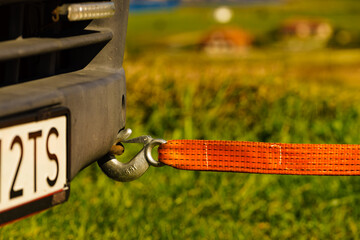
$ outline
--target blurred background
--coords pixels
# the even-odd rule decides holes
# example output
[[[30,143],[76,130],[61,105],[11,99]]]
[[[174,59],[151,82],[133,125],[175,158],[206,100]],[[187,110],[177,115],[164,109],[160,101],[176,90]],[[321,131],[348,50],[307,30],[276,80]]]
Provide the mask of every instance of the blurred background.
[[[165,139],[209,139],[299,143],[329,143],[360,144],[360,0],[231,0],[227,1],[205,0],[133,0],[131,3],[124,65],[127,78],[127,126],[133,129],[133,136],[146,134]],[[0,229],[0,239],[165,239],[358,239],[360,235],[359,223],[360,181],[359,177],[288,176],[180,171],[168,167],[152,168],[140,179],[130,183],[117,183],[105,176],[94,163],[73,180],[70,201],[64,204],[37,215]],[[125,161],[140,148],[126,147]]]

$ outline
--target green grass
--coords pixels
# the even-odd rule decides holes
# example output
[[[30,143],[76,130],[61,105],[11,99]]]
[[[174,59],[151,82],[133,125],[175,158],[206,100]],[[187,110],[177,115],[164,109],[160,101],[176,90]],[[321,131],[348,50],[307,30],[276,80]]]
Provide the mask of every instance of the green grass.
[[[147,134],[167,139],[189,138],[306,143],[349,143],[360,144],[360,86],[359,82],[360,50],[322,50],[293,53],[272,49],[260,50],[254,49],[244,56],[210,57],[198,52],[168,52],[163,49],[159,52],[147,51],[134,55],[130,50],[125,60],[125,68],[127,75],[127,126],[134,130],[133,135]],[[359,221],[360,217],[360,178],[353,177],[286,176],[180,171],[169,167],[151,168],[141,179],[128,183],[117,183],[107,178],[95,164],[80,173],[71,184],[71,197],[67,203],[0,229],[0,239],[290,239],[358,239],[360,235]],[[189,25],[202,11],[211,11],[207,8],[195,9],[179,9],[169,17],[168,13],[157,15],[131,15],[128,42],[136,45],[138,32],[144,30],[143,34],[157,40],[170,33],[201,30],[207,23],[202,21]],[[352,9],[359,9],[357,1],[328,1],[329,10],[320,7],[319,1],[314,6],[306,1],[296,8],[292,5],[268,7],[271,17],[280,19],[295,12],[309,12],[313,15],[318,9],[322,16],[338,18],[337,11],[343,11],[351,16]],[[271,28],[272,21],[260,26],[258,16],[250,14],[258,7],[239,8],[244,14],[249,28],[261,32]],[[153,33],[146,18],[166,20],[177,25],[161,34]],[[189,23],[179,23],[179,19]],[[347,22],[350,27],[358,28]]]

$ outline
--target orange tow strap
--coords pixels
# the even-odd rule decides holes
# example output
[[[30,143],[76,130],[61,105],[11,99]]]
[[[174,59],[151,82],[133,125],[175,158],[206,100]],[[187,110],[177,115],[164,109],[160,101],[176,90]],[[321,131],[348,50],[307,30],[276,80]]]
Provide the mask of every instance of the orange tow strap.
[[[251,173],[280,174],[309,175],[360,175],[360,145],[326,144],[295,144],[228,141],[196,140],[171,140],[159,147],[159,161],[174,168],[188,170],[221,171]]]

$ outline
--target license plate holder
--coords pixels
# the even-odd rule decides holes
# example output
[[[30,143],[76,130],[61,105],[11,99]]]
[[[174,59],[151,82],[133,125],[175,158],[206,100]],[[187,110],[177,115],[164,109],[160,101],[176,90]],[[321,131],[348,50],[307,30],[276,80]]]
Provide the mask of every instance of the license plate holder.
[[[68,199],[70,192],[69,176],[70,170],[70,112],[67,108],[61,107],[42,110],[27,114],[22,114],[7,118],[0,119],[0,226],[36,213],[56,205],[64,202]]]

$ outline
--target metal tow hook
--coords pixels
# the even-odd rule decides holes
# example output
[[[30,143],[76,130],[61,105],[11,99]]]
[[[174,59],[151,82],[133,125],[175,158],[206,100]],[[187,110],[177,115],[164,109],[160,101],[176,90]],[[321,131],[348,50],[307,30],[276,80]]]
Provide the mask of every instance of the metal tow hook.
[[[120,131],[117,137],[117,140],[113,146],[111,151],[102,158],[103,159],[98,160],[98,164],[104,173],[109,177],[117,181],[126,182],[134,180],[138,178],[144,174],[150,165],[157,167],[164,166],[161,162],[154,160],[151,154],[152,149],[156,146],[166,143],[166,141],[162,139],[154,139],[150,136],[142,136],[127,140],[126,140],[132,133],[131,129],[125,129]],[[126,163],[119,162],[115,157],[114,154],[121,154],[123,151],[123,147],[121,150],[122,143],[141,143],[145,145],[136,156],[128,162]]]

